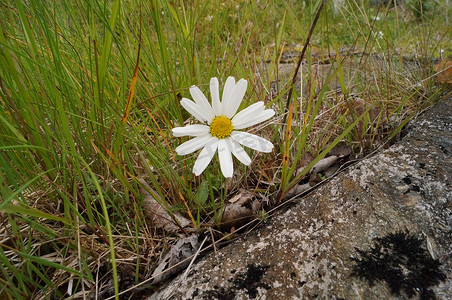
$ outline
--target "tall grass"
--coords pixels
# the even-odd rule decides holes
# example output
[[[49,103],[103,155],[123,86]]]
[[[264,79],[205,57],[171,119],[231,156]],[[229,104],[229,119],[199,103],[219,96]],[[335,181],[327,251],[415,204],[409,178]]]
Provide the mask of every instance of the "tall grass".
[[[365,153],[379,145],[381,129],[387,128],[386,137],[395,135],[411,116],[430,105],[444,93],[433,80],[424,80],[431,75],[430,61],[440,53],[450,56],[450,24],[444,27],[444,15],[424,12],[418,15],[408,8],[369,8],[367,3],[351,1],[328,3],[322,10],[301,68],[303,75],[286,103],[294,71],[283,74],[279,60],[286,51],[300,51],[321,1],[177,1],[160,0],[142,1],[7,1],[1,2],[0,59],[0,223],[0,298],[13,299],[83,298],[92,295],[111,296],[149,277],[162,250],[166,248],[171,239],[155,228],[143,214],[142,178],[152,186],[155,196],[170,214],[178,212],[190,220],[193,230],[221,223],[221,209],[227,199],[242,188],[259,192],[269,197],[273,204],[283,198],[332,147],[340,143],[350,145],[356,153]],[[269,154],[250,153],[253,161],[250,167],[236,166],[232,181],[223,180],[216,159],[201,176],[196,178],[191,171],[196,156],[179,157],[174,150],[185,139],[172,137],[171,128],[189,123],[191,117],[179,105],[180,98],[189,96],[188,88],[195,83],[207,94],[209,78],[217,76],[222,86],[229,75],[249,80],[249,85],[243,107],[260,100],[277,111],[277,117],[254,130],[274,143],[275,151]],[[330,63],[326,72],[317,71],[327,59]],[[437,12],[444,7],[428,8]]]

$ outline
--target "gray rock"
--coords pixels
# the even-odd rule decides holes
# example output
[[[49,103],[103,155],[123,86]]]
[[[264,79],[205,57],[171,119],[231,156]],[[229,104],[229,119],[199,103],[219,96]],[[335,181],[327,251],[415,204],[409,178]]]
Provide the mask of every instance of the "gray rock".
[[[399,296],[392,294],[385,281],[375,281],[372,287],[367,281],[351,275],[356,263],[352,258],[359,258],[356,248],[364,251],[372,246],[374,239],[396,232],[406,232],[422,240],[426,252],[441,263],[440,270],[448,277],[437,285],[430,287],[438,299],[452,299],[452,139],[452,99],[443,100],[415,121],[407,135],[398,143],[377,155],[361,162],[322,186],[308,197],[298,200],[267,220],[257,230],[221,249],[204,257],[194,264],[188,276],[182,282],[180,275],[163,287],[149,299],[353,299],[404,299],[408,297],[402,292]]]

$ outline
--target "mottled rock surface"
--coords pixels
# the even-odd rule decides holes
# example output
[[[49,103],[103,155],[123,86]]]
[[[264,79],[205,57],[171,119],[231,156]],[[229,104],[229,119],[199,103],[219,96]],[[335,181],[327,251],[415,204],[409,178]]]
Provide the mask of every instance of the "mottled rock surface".
[[[321,187],[308,197],[297,201],[267,220],[255,231],[214,253],[213,252],[196,262],[186,278],[177,277],[149,299],[380,299],[405,299],[403,292],[398,296],[390,293],[387,283],[378,281],[372,286],[366,281],[351,274],[356,262],[350,259],[359,257],[355,248],[364,250],[370,248],[375,238],[383,237],[396,232],[406,232],[422,240],[427,253],[441,263],[441,271],[447,276],[445,280],[431,289],[439,299],[452,299],[452,98],[440,102],[413,122],[408,133],[400,142],[376,155],[359,163]]]

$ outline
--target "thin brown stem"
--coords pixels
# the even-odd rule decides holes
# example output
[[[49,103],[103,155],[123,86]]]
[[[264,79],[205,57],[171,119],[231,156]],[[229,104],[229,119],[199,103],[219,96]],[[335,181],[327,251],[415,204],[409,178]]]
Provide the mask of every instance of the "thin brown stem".
[[[319,18],[321,12],[323,8],[325,0],[322,0],[316,13],[315,17],[311,26],[307,37],[303,48],[298,57],[297,65],[294,74],[292,78],[291,88],[289,89],[285,108],[287,110],[290,104],[291,99],[294,87],[296,83],[296,77],[298,73],[300,67],[303,60],[313,32]],[[285,122],[287,118],[287,114],[285,117]]]
[[[284,144],[284,154],[283,169],[282,180],[279,192],[276,201],[277,206],[281,200],[286,192],[285,188],[286,184],[286,180],[290,179],[290,175],[286,174],[287,168],[289,161],[288,152],[289,152],[287,147],[290,147],[290,129],[292,116],[291,115],[293,112],[294,104],[291,100],[294,87],[296,83],[296,77],[304,57],[311,38],[313,32],[319,18],[321,12],[323,8],[325,0],[322,0],[319,6],[316,14],[310,29],[303,48],[299,55],[295,71],[292,80],[291,86],[288,92],[286,104],[286,113],[284,117],[284,123],[286,127],[285,143]]]

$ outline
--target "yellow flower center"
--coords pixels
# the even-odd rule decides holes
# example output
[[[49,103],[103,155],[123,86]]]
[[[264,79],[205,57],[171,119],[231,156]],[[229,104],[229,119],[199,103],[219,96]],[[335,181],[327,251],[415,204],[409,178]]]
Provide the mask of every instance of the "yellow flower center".
[[[233,128],[231,121],[228,117],[224,116],[218,116],[213,119],[213,120],[210,126],[210,133],[214,136],[220,139],[222,139],[229,136],[232,132]]]

